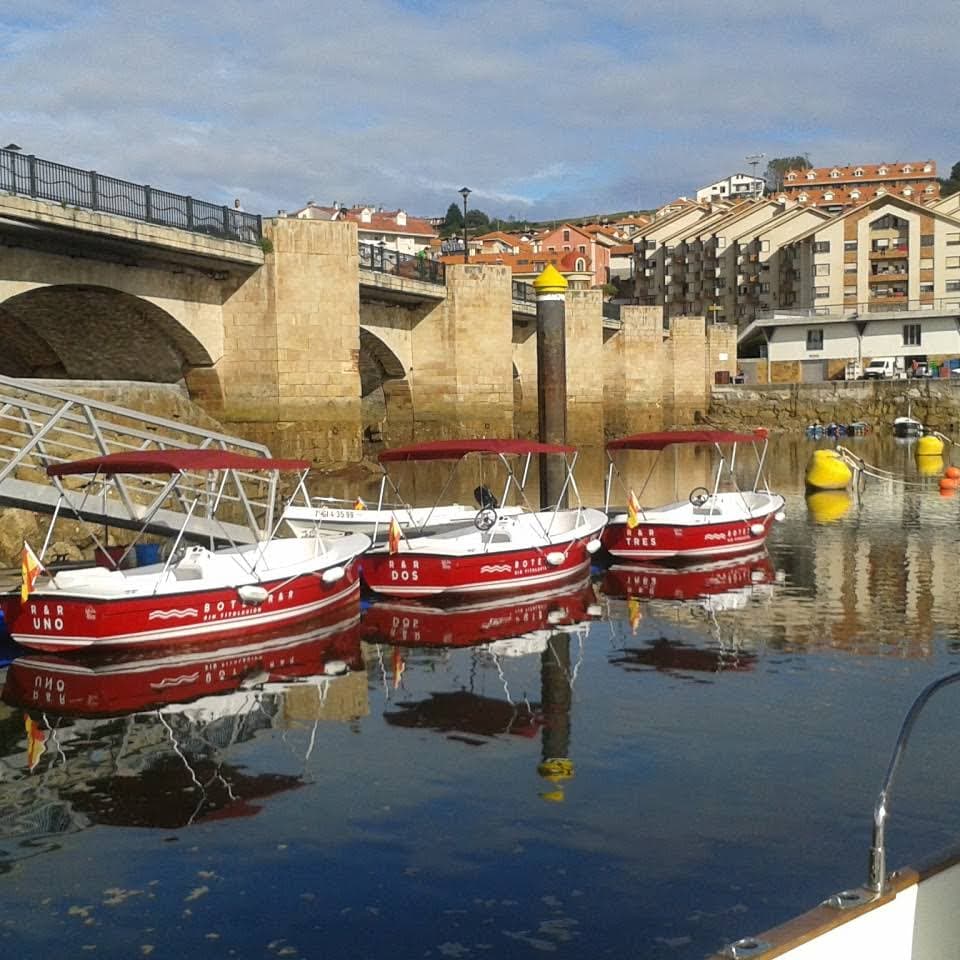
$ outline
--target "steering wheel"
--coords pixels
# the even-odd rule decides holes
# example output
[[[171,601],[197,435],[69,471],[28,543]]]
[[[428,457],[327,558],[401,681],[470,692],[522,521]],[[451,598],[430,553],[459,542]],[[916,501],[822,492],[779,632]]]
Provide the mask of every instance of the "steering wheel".
[[[491,507],[484,507],[475,514],[474,521],[474,525],[480,532],[485,532],[491,529],[496,523],[498,518],[496,510]]]
[[[689,495],[689,500],[692,505],[696,507],[702,506],[710,499],[710,491],[706,488],[701,486],[693,489]]]

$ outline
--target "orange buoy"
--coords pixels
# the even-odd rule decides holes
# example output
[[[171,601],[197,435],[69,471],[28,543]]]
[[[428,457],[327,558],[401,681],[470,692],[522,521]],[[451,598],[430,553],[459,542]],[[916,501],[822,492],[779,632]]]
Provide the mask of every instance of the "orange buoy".
[[[940,479],[939,486],[941,490],[956,490],[960,484],[960,478],[949,476],[945,476]]]
[[[950,465],[952,466],[948,466],[944,472],[944,476],[948,478],[960,478],[960,468]]]
[[[955,496],[956,492],[956,488],[945,488],[941,487],[939,491],[941,497],[946,498],[950,498]]]

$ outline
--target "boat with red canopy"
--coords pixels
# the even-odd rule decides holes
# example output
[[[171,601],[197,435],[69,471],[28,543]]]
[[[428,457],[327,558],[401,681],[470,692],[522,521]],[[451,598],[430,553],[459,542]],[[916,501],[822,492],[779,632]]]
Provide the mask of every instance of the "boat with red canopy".
[[[111,566],[93,565],[59,570],[44,561],[45,542],[33,571],[28,571],[23,591],[29,594],[10,623],[10,633],[19,644],[40,650],[61,651],[85,648],[136,648],[248,633],[302,620],[347,603],[359,604],[358,558],[371,543],[363,534],[332,534],[279,538],[275,528],[277,477],[282,472],[300,473],[300,486],[310,466],[306,461],[260,458],[216,448],[127,451],[50,464],[46,472],[60,488],[67,477],[86,476],[90,500],[109,489],[135,505],[144,528],[156,529],[156,519],[174,499],[184,508],[182,525],[162,559],[130,567],[139,535],[115,557],[91,530],[100,555],[110,557]],[[244,481],[268,484],[264,518],[255,516],[252,500],[244,494]],[[251,541],[237,544],[230,534],[238,515],[244,516]],[[203,543],[194,542],[198,530],[206,531]],[[135,488],[127,485],[134,476],[141,482]],[[190,525],[194,517],[202,518],[202,525]]]
[[[470,528],[459,527],[426,534],[407,534],[396,525],[387,545],[375,547],[364,556],[363,576],[371,590],[390,596],[462,595],[540,590],[584,574],[588,570],[591,555],[600,548],[599,534],[607,520],[604,512],[582,506],[573,472],[577,457],[574,447],[517,439],[480,438],[415,444],[384,451],[378,458],[386,470],[390,464],[441,461],[451,462],[450,478],[465,461],[473,461],[479,472],[478,498],[480,505]],[[524,491],[533,457],[562,457],[565,478],[556,503],[551,509],[533,509]],[[523,511],[507,513],[485,485],[483,469],[505,474],[504,501],[512,496],[522,502]],[[574,507],[565,507],[568,497],[575,501]]]
[[[714,558],[755,551],[764,543],[775,519],[783,519],[784,497],[770,491],[765,480],[764,467],[768,441],[766,430],[759,429],[751,433],[698,430],[638,434],[610,441],[606,446],[609,460],[605,506],[611,516],[602,537],[604,547],[613,558],[632,560],[683,560]],[[624,483],[617,461],[619,453],[633,451],[651,451],[659,454],[667,447],[684,444],[712,446],[718,456],[711,487],[695,486],[686,499],[651,507],[642,505],[643,494],[656,466],[655,460],[640,491],[636,493]],[[619,481],[627,494],[627,509],[622,512],[609,512],[614,481]],[[748,443],[754,452],[754,462],[748,465],[738,463],[738,446]],[[751,488],[740,489],[737,475],[738,467],[752,475]]]

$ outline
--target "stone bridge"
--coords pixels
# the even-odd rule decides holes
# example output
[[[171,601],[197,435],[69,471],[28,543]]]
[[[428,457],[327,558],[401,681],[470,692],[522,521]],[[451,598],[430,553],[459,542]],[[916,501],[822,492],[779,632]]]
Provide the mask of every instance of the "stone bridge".
[[[281,218],[263,222],[263,245],[238,242],[16,195],[0,195],[0,373],[11,377],[178,382],[227,429],[270,446],[275,452],[328,462],[358,460],[365,440],[389,443],[456,435],[534,435],[537,423],[536,317],[534,304],[515,301],[508,267],[462,264],[448,266],[444,286],[360,269],[355,224]],[[736,330],[695,317],[674,318],[665,332],[659,307],[623,307],[619,321],[604,319],[600,291],[571,291],[567,296],[568,434],[573,443],[595,443],[610,435],[691,420],[706,409],[715,371],[736,369]]]

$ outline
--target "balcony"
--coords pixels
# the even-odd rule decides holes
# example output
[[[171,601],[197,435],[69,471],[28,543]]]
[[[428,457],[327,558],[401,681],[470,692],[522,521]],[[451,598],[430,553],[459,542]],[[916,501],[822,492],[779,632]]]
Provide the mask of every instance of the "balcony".
[[[907,245],[899,245],[895,246],[871,249],[869,256],[870,260],[906,259],[909,253],[909,249]]]
[[[871,273],[868,278],[869,284],[895,282],[905,283],[908,278],[908,273],[904,270],[891,270],[893,271]]]

